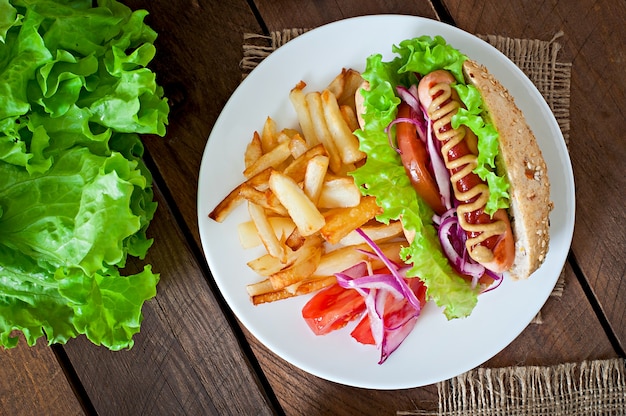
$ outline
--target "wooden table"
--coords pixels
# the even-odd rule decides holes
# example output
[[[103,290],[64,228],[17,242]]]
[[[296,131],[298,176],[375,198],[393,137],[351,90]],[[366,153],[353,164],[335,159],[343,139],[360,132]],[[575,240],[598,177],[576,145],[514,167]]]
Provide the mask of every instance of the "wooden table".
[[[548,40],[563,30],[561,60],[572,62],[570,117],[570,150],[576,184],[576,221],[573,243],[565,271],[566,286],[561,298],[551,298],[543,309],[544,324],[529,326],[510,346],[483,365],[494,367],[514,365],[544,365],[625,356],[626,342],[626,215],[625,178],[626,142],[623,131],[626,85],[623,74],[626,52],[622,42],[626,37],[626,3],[602,0],[518,2],[452,0],[432,1],[382,1],[378,0],[295,2],[283,0],[180,1],[126,0],[129,7],[149,10],[148,22],[159,34],[154,67],[171,103],[170,124],[166,138],[145,137],[147,163],[154,173],[159,209],[149,231],[156,241],[147,259],[161,274],[157,297],[145,304],[143,326],[131,351],[113,352],[92,345],[82,337],[52,348],[41,343],[30,349],[22,342],[17,348],[0,352],[0,414],[96,414],[103,415],[144,414],[393,414],[398,410],[437,408],[437,390],[434,386],[398,391],[374,391],[342,386],[311,376],[278,358],[239,326],[217,291],[201,251],[196,218],[197,179],[203,150],[216,118],[241,79],[242,33],[261,33],[293,27],[311,28],[344,18],[368,14],[395,13],[422,16],[448,22],[472,33]]]

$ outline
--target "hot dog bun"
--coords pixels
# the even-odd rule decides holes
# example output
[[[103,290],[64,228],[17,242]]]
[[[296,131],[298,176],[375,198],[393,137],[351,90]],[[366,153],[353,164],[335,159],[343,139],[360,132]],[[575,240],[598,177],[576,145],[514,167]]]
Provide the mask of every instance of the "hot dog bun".
[[[515,260],[509,272],[514,279],[527,279],[544,261],[549,247],[549,214],[553,207],[550,197],[550,186],[546,164],[535,137],[524,117],[506,88],[483,66],[471,60],[466,60],[463,65],[463,72],[467,83],[473,85],[481,92],[485,107],[484,117],[492,122],[499,133],[499,155],[496,161],[498,173],[508,175],[510,200],[509,214],[515,240]]]

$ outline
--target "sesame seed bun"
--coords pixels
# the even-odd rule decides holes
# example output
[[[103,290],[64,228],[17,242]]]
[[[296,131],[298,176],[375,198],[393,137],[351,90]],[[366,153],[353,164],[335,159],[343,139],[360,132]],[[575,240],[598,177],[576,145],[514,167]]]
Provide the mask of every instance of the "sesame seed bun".
[[[525,279],[541,266],[545,259],[549,244],[549,214],[553,207],[550,197],[550,186],[547,168],[535,136],[509,92],[484,67],[471,60],[465,60],[463,70],[466,82],[473,85],[481,92],[485,106],[484,117],[492,122],[499,133],[499,155],[496,161],[498,174],[506,174],[509,181],[510,206],[509,211],[515,242],[515,260],[509,272],[514,279]]]

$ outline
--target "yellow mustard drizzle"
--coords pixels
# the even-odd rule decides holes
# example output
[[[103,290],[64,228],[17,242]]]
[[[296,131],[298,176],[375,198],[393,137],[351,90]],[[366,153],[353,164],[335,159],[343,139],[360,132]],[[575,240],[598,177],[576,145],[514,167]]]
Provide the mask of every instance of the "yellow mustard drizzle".
[[[464,192],[459,191],[456,186],[457,182],[472,172],[477,165],[477,155],[469,153],[450,162],[448,154],[450,150],[464,139],[466,130],[462,128],[444,130],[458,110],[460,105],[457,100],[450,99],[452,93],[450,85],[446,83],[438,83],[429,90],[430,97],[435,96],[428,109],[429,117],[434,121],[433,128],[436,137],[442,144],[442,153],[445,165],[449,171],[459,168],[457,172],[451,175],[451,181],[454,185],[453,190],[457,199],[464,202],[477,198],[472,202],[460,204],[457,208],[457,214],[461,227],[467,232],[477,233],[474,237],[466,239],[466,247],[470,255],[476,262],[483,263],[492,261],[494,257],[493,251],[479,244],[493,236],[503,234],[507,228],[506,224],[501,219],[488,224],[470,224],[466,219],[466,214],[479,210],[487,203],[489,194],[488,185],[484,183],[479,184]]]

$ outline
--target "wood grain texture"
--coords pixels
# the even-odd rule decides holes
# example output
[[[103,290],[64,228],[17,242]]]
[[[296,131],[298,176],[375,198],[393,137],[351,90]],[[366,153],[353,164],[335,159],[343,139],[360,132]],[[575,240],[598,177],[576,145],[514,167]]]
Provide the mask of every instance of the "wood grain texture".
[[[445,4],[456,24],[461,28],[473,33],[532,38],[549,40],[560,30],[564,35],[557,40],[563,45],[562,59],[572,62],[570,113],[571,117],[570,152],[576,185],[576,221],[572,249],[578,263],[623,351],[626,347],[626,261],[623,256],[626,251],[626,197],[623,191],[626,187],[626,176],[623,171],[626,149],[623,131],[626,103],[626,84],[623,76],[626,53],[623,42],[626,37],[626,3],[605,0],[597,1],[586,0],[578,1],[513,2],[504,7],[497,0],[483,1],[445,0]]]
[[[8,350],[0,348],[0,414],[5,415],[23,416],[36,415],[64,416],[83,415],[83,410],[52,349],[40,340],[35,346],[29,347],[22,335],[16,347]]]
[[[430,2],[426,1],[409,2],[398,0],[387,1],[381,0],[372,0],[353,2],[340,2],[329,0],[310,2],[296,2],[285,0],[274,1],[270,0],[256,0],[254,3],[265,25],[269,31],[280,30],[290,28],[312,28],[342,19],[373,14],[402,14],[422,16],[435,19],[437,16]]]
[[[429,1],[410,2],[371,0],[337,2],[235,1],[230,2],[190,0],[176,1],[126,0],[131,9],[146,8],[150,13],[146,21],[158,32],[157,55],[152,65],[172,107],[167,138],[144,137],[149,159],[153,162],[158,183],[172,196],[173,206],[157,192],[160,207],[148,233],[156,239],[147,259],[161,275],[157,297],[145,304],[142,329],[130,351],[113,352],[94,346],[82,337],[63,347],[96,411],[102,415],[135,414],[263,414],[314,415],[395,414],[397,410],[437,409],[437,386],[395,391],[374,391],[343,386],[311,376],[278,358],[243,329],[242,339],[218,301],[219,295],[203,272],[196,218],[197,175],[207,138],[225,103],[241,80],[242,33],[297,27],[315,27],[347,17],[378,13],[395,13],[437,17]],[[549,40],[562,29],[563,58],[573,61],[570,146],[577,183],[577,219],[573,250],[584,275],[623,345],[626,338],[626,285],[622,283],[626,267],[621,254],[625,251],[624,176],[618,168],[623,165],[626,147],[618,129],[624,118],[624,83],[619,83],[623,63],[626,15],[624,2],[522,2],[503,7],[498,1],[445,1],[455,22],[467,32]],[[484,366],[543,365],[617,356],[572,269],[567,267],[564,296],[550,298],[542,311],[544,324],[528,326],[516,340],[489,361]],[[82,414],[82,409],[49,347],[20,348],[0,352],[0,414]],[[140,268],[143,262],[131,262],[128,272]],[[255,359],[264,373],[257,377]],[[180,213],[183,231],[174,219]],[[265,377],[272,391],[266,392]]]
[[[224,2],[191,0],[173,1],[129,0],[123,2],[133,9],[146,9],[150,13],[146,21],[159,35],[155,43],[157,54],[151,65],[157,74],[157,80],[162,85],[169,100],[171,109],[167,134],[164,139],[145,140],[147,150],[172,193],[194,239],[199,244],[196,214],[197,182],[202,154],[212,127],[225,104],[242,79],[238,66],[242,56],[241,46],[243,33],[249,32],[258,33],[261,29],[246,1],[239,0]]]
[[[156,240],[145,260],[161,277],[157,290],[157,296],[144,305],[144,317],[140,333],[134,338],[135,344],[133,349],[115,352],[92,345],[83,337],[69,341],[65,349],[98,415],[140,414],[145,415],[184,414],[196,415],[217,414],[272,414],[273,410],[255,373],[217,300],[213,295],[196,261],[159,193],[157,192],[158,209],[148,234]],[[124,273],[133,273],[142,269],[144,261],[130,261]]]

